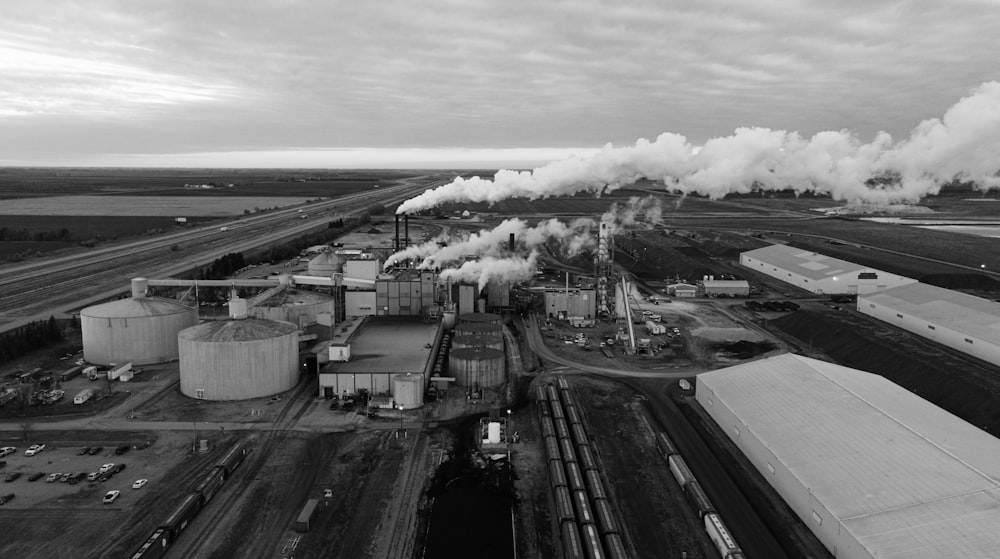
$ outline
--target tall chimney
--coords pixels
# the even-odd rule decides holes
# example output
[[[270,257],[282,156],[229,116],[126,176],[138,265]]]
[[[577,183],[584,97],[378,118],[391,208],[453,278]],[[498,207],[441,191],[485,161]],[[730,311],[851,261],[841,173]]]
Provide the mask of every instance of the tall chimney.
[[[515,250],[515,235],[514,233],[510,233],[509,238],[509,249],[512,254]]]
[[[409,226],[409,214],[404,214],[404,235],[403,244],[404,242],[403,248],[408,248],[410,244],[409,230],[408,226]]]
[[[395,253],[400,251],[399,226],[399,222],[400,218],[399,214],[395,214],[395,226],[394,249]]]

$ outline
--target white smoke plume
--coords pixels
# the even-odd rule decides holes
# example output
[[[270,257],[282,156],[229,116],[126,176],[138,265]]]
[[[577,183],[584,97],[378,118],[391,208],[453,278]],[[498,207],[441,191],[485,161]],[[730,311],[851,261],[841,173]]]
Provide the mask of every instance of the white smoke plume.
[[[514,235],[517,250],[532,250],[551,241],[558,242],[561,255],[570,257],[597,244],[590,231],[597,226],[593,220],[583,218],[567,223],[554,219],[545,220],[532,227],[518,218],[506,219],[492,230],[485,230],[469,234],[460,240],[451,242],[442,248],[437,242],[450,242],[445,238],[440,237],[422,244],[413,246],[392,255],[386,261],[386,268],[405,260],[419,260],[416,268],[443,268],[466,258],[504,258],[510,255],[508,247],[510,234]]]
[[[756,189],[810,191],[851,203],[887,204],[916,202],[925,196],[937,194],[943,184],[955,179],[975,182],[979,189],[1000,188],[1000,82],[985,82],[946,111],[941,119],[933,118],[920,122],[907,139],[894,143],[889,133],[879,132],[870,143],[863,143],[848,131],[825,131],[805,139],[797,133],[763,128],[739,128],[731,135],[710,140],[698,149],[679,134],[665,133],[652,142],[641,138],[634,146],[615,148],[609,144],[594,156],[557,161],[529,172],[501,170],[491,179],[457,177],[453,182],[426,192],[399,205],[397,213],[411,213],[454,202],[497,202],[512,198],[538,199],[587,192],[598,194],[613,191],[643,178],[664,182],[668,191],[704,195],[717,199],[731,193],[745,193]],[[888,184],[866,185],[866,181],[877,176],[898,176],[898,180]]]
[[[616,202],[601,216],[601,222],[608,224],[609,233],[613,235],[618,233],[621,228],[644,222],[655,225],[662,222],[662,209],[659,198],[650,197],[632,197],[625,203]]]
[[[441,280],[453,281],[476,282],[480,291],[491,281],[524,281],[532,278],[537,267],[538,251],[533,249],[526,258],[521,256],[512,256],[505,258],[490,256],[483,257],[477,260],[465,262],[456,268],[443,269],[439,275]]]

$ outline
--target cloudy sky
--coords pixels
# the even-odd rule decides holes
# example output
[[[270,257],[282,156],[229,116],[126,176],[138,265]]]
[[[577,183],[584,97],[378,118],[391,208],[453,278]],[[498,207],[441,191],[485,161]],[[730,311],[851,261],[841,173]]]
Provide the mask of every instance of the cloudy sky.
[[[938,116],[980,83],[1000,78],[997,32],[1000,27],[1000,8],[994,0],[873,2],[869,0],[724,2],[585,0],[543,2],[512,0],[245,1],[121,0],[4,2],[0,28],[0,165],[104,165],[365,167],[484,167],[535,165],[570,153],[587,154],[608,143],[626,145],[672,131],[697,144],[747,125],[797,131],[806,136],[825,130],[848,130],[866,142],[880,129],[902,139],[922,120]]]

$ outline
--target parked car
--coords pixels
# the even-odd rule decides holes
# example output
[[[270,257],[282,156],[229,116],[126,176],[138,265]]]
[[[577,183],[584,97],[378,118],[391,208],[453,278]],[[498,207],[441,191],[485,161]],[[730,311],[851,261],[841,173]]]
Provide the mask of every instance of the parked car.
[[[0,448],[0,457],[3,457],[11,454],[15,452],[16,451],[16,447],[9,446]]]
[[[128,445],[122,445],[117,447],[116,446],[115,453],[117,455],[121,455],[126,453],[132,448]]]
[[[126,469],[126,464],[122,463],[115,465],[109,473],[116,474]]]
[[[47,482],[45,483],[51,483],[55,482],[61,478],[62,474],[63,473],[56,472],[49,474],[45,481]]]
[[[115,463],[108,463],[103,465],[102,465],[100,469],[99,468],[99,473],[105,473],[109,472],[115,467]]]
[[[92,472],[88,474],[86,479],[89,481],[96,481],[100,475],[100,473],[98,472]]]
[[[68,482],[68,480],[75,474],[71,473],[64,473],[60,476],[59,481],[62,482]]]
[[[102,500],[106,504],[113,503],[120,495],[120,491],[116,490],[113,490],[106,493]]]
[[[85,455],[89,453],[90,449],[90,447],[85,446],[78,450],[76,454],[79,456]]]
[[[110,472],[105,472],[107,473],[99,474],[99,475],[97,479],[98,482],[104,482],[110,479],[111,479],[112,475],[114,475]]]
[[[23,475],[19,472],[11,472],[6,476],[4,481],[7,482],[12,482],[20,478]]]
[[[0,496],[0,505],[4,505],[9,502],[15,498],[15,494],[13,493],[9,493],[11,494],[6,494],[2,496]]]
[[[148,480],[146,479],[139,479],[134,482],[132,486],[133,489],[140,489],[145,486],[148,482]]]
[[[25,452],[25,456],[34,456],[46,448],[44,444],[37,444],[29,447]]]
[[[98,446],[96,447],[92,447],[88,450],[87,454],[90,455],[96,455],[102,451],[103,447]]]
[[[45,476],[45,472],[37,472],[35,473],[30,475],[27,479],[29,482],[33,482]]]

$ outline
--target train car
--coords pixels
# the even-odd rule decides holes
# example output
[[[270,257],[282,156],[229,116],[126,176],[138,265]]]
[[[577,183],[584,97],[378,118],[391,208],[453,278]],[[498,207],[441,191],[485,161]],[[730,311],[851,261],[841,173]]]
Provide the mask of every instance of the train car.
[[[593,451],[589,445],[580,445],[576,447],[579,462],[581,469],[585,471],[590,470],[599,470]]]
[[[584,473],[586,488],[593,499],[607,499],[608,497],[602,480],[598,471],[594,470],[588,470]]]
[[[566,522],[562,524],[562,539],[563,555],[565,559],[585,559],[583,548],[575,522]]]
[[[574,491],[582,490],[586,489],[584,478],[577,464],[573,462],[568,462],[564,464],[566,473],[566,478],[570,489]]]
[[[569,408],[575,408],[576,406],[575,397],[567,390],[565,391],[561,391],[560,394],[562,401],[563,406],[568,409]]]
[[[605,499],[595,499],[593,502],[593,512],[596,520],[596,524],[601,535],[604,536],[615,533],[619,533],[619,527],[613,510],[609,502]]]
[[[547,387],[548,400],[552,403],[554,408],[556,403],[562,403],[557,388],[549,384]]]
[[[170,534],[165,528],[157,528],[149,537],[137,551],[130,556],[130,559],[158,559],[164,555],[170,544]]]
[[[705,528],[710,538],[720,553],[721,557],[726,558],[730,558],[735,553],[741,551],[718,515],[715,512],[705,515],[704,520]]]
[[[604,536],[605,548],[609,559],[629,559],[630,557],[625,547],[623,540],[619,534],[612,533]]]
[[[561,486],[567,487],[567,481],[562,462],[558,460],[549,460],[550,480],[550,484],[553,488]]]
[[[536,401],[542,402],[548,400],[546,387],[542,384],[538,384],[535,389],[536,395]]]
[[[177,506],[167,519],[161,526],[170,532],[170,543],[175,541],[201,509],[201,496],[192,492]]]
[[[553,460],[561,461],[560,446],[558,440],[553,436],[544,438],[546,459]]]
[[[563,439],[559,439],[559,445],[562,452],[562,457],[564,462],[577,462],[576,453],[574,447],[572,443],[567,437]]]
[[[569,427],[564,418],[557,418],[553,421],[556,433],[556,436],[560,439],[570,439],[571,436]]]
[[[688,483],[695,481],[694,477],[683,458],[679,455],[671,455],[667,458],[670,470],[680,486],[683,487]]]
[[[593,510],[590,504],[589,500],[585,491],[580,490],[572,492],[572,498],[578,524],[591,524],[595,523],[595,518]]]
[[[551,406],[551,414],[553,418],[558,418],[565,419],[565,414],[562,405],[557,401],[550,402]]]
[[[578,424],[582,424],[582,420],[579,412],[577,406],[566,407],[565,413],[567,422],[571,425]]]
[[[557,380],[557,388],[560,390],[569,390],[569,385],[567,380],[563,377],[558,377]]]
[[[665,432],[658,432],[656,439],[657,448],[663,457],[666,458],[671,455],[679,453],[674,443]]]
[[[580,445],[589,445],[590,441],[585,429],[582,424],[577,423],[572,425],[570,429],[571,434],[575,444]]]
[[[548,437],[556,435],[555,431],[555,427],[553,422],[551,418],[547,416],[543,416],[541,419],[541,428],[543,437]]]
[[[554,494],[556,509],[557,520],[560,522],[573,522],[575,518],[571,495],[569,489],[565,487],[555,487]]]
[[[310,531],[311,523],[315,515],[318,504],[318,499],[309,499],[301,511],[294,524],[294,530],[297,532],[304,533]]]
[[[202,506],[208,503],[221,487],[225,480],[225,470],[221,466],[217,466],[195,487],[194,492],[202,496]]]
[[[701,518],[710,512],[714,512],[714,508],[711,502],[700,485],[698,481],[693,481],[684,486],[684,491],[691,505]]]
[[[580,526],[581,540],[583,547],[586,559],[605,559],[606,557],[597,528],[594,524],[583,524]]]
[[[220,460],[216,465],[223,467],[225,471],[225,479],[229,478],[233,472],[242,462],[251,449],[247,441],[243,440],[236,443]]]

